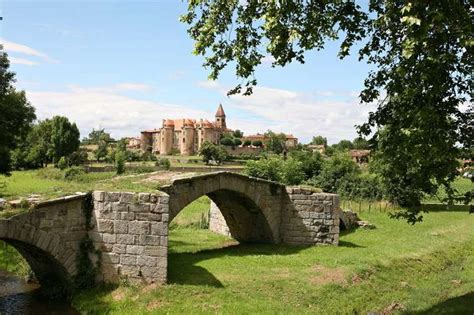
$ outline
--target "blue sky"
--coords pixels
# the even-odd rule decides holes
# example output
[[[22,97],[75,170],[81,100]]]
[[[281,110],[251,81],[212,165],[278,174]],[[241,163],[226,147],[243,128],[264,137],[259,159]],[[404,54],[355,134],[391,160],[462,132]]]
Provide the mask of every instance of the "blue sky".
[[[11,68],[17,73],[18,87],[25,90],[29,99],[36,108],[38,117],[42,119],[56,115],[65,115],[77,122],[83,137],[93,128],[103,127],[117,137],[138,135],[140,130],[161,126],[162,119],[187,117],[212,119],[218,104],[222,103],[227,114],[229,127],[242,130],[247,134],[272,130],[295,134],[303,142],[309,141],[313,135],[323,135],[332,143],[344,138],[352,139],[356,136],[354,125],[364,122],[372,106],[359,105],[357,97],[369,67],[354,56],[341,61],[337,57],[337,43],[330,43],[324,51],[308,53],[305,65],[292,64],[284,68],[271,68],[269,61],[260,66],[257,73],[259,85],[252,97],[226,97],[226,91],[238,82],[231,68],[225,71],[219,81],[207,81],[208,72],[202,66],[202,57],[192,55],[193,42],[186,33],[186,25],[179,22],[179,16],[186,11],[186,2],[173,0],[147,1],[3,1],[0,8],[2,16],[0,37],[12,61]]]

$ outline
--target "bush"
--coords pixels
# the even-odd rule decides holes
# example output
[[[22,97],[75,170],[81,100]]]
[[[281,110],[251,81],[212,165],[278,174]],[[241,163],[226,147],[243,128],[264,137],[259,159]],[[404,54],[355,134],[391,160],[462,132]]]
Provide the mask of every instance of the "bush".
[[[64,173],[64,179],[69,180],[77,180],[83,175],[86,173],[84,169],[82,167],[78,166],[73,166],[68,168],[67,168]]]
[[[86,150],[81,149],[79,150],[74,152],[70,154],[68,158],[69,164],[69,166],[77,166],[82,165],[86,163],[88,159],[88,155]]]
[[[231,141],[233,141],[233,145],[235,146],[239,146],[243,143],[242,142],[239,138],[235,138]]]
[[[289,185],[298,185],[302,183],[305,178],[305,173],[303,170],[303,163],[292,158],[289,158],[281,164],[281,170],[280,168],[281,176],[281,180],[284,184]]]
[[[354,177],[360,174],[360,170],[357,164],[353,161],[350,158],[347,154],[342,153],[338,153],[330,158],[324,162],[321,172],[317,177],[313,178],[310,182],[323,189],[324,191],[334,193],[338,192],[340,186],[344,181],[353,180],[353,176]]]
[[[226,146],[233,146],[234,144],[232,139],[230,138],[224,137],[226,138],[222,138],[220,141],[220,144]]]
[[[141,160],[144,161],[157,161],[157,157],[152,153],[150,152],[144,152],[141,157]]]
[[[45,179],[56,180],[60,180],[64,179],[64,175],[62,171],[56,168],[48,167],[40,169],[37,172],[38,177]]]
[[[258,140],[256,140],[252,142],[252,145],[256,147],[262,147],[263,145],[262,141]]]
[[[204,141],[201,146],[200,150],[199,151],[199,155],[202,156],[203,161],[207,164],[211,161],[213,161],[219,164],[228,158],[228,155],[226,151],[223,147],[219,146],[207,141]]]
[[[124,173],[125,171],[125,156],[124,152],[120,151],[117,151],[115,155],[115,165],[116,173],[119,175]]]
[[[281,176],[282,174],[281,169],[282,159],[275,157],[270,158],[262,159],[256,161],[247,161],[245,171],[244,171],[246,175],[259,178],[275,181],[281,181]]]
[[[166,170],[169,170],[171,166],[171,162],[166,158],[160,158],[155,162],[155,166],[157,166]]]
[[[251,145],[253,143],[249,140],[246,140],[243,142],[243,146],[246,147]]]
[[[67,168],[68,166],[68,162],[67,160],[63,155],[59,160],[57,164],[57,167],[61,170],[63,170]]]

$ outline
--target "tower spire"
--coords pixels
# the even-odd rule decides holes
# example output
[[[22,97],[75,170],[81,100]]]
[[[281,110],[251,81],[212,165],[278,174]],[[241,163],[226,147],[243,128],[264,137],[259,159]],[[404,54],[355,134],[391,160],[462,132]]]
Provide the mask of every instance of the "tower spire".
[[[219,104],[215,117],[215,123],[218,128],[222,129],[226,129],[226,117],[222,104]]]

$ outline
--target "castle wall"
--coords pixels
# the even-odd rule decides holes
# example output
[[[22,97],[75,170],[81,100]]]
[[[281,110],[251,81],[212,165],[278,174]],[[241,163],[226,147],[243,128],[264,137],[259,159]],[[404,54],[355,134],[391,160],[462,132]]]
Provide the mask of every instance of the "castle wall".
[[[169,155],[171,152],[172,147],[173,143],[173,128],[169,127],[165,127],[161,129],[162,136],[161,134],[161,146],[160,155]]]
[[[194,135],[195,129],[191,127],[185,127],[182,132],[183,133],[181,143],[181,154],[184,155],[192,155],[194,152]]]

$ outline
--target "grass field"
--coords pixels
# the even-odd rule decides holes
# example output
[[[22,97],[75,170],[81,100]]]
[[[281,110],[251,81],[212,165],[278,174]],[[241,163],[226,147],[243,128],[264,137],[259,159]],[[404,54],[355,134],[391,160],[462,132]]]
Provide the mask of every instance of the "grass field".
[[[213,234],[205,230],[181,227],[170,231],[169,285],[158,287],[139,287],[127,286],[99,288],[77,295],[73,303],[80,311],[90,314],[195,313],[276,313],[365,314],[370,311],[390,311],[413,314],[472,314],[474,307],[474,216],[464,212],[436,212],[426,215],[423,223],[412,226],[400,221],[389,219],[386,214],[364,212],[363,217],[378,227],[374,230],[359,230],[342,236],[340,246],[297,247],[263,244],[238,244],[231,239]]]
[[[432,211],[424,215],[424,221],[413,226],[389,218],[383,207],[372,207],[370,213],[365,202],[361,206],[361,217],[376,225],[374,230],[361,229],[341,235],[340,246],[299,247],[267,244],[238,244],[235,240],[198,228],[205,226],[210,200],[204,196],[185,208],[172,222],[169,239],[168,286],[133,286],[127,285],[99,287],[79,293],[73,297],[73,305],[84,314],[210,313],[349,314],[366,314],[373,311],[385,314],[474,314],[474,214],[469,215],[466,207],[455,207],[448,211],[436,204],[429,204],[424,207]],[[78,179],[72,182],[51,178],[44,178],[30,172],[20,172],[7,179],[11,181],[2,191],[8,195],[35,193],[54,194],[80,190],[86,186],[102,187],[113,190],[155,189],[151,186],[143,188],[135,176],[126,176],[116,179],[112,173],[99,173],[98,177]],[[21,274],[26,272],[19,267],[21,260],[18,253],[0,242],[0,267]],[[471,183],[461,180],[457,185],[470,189]]]

